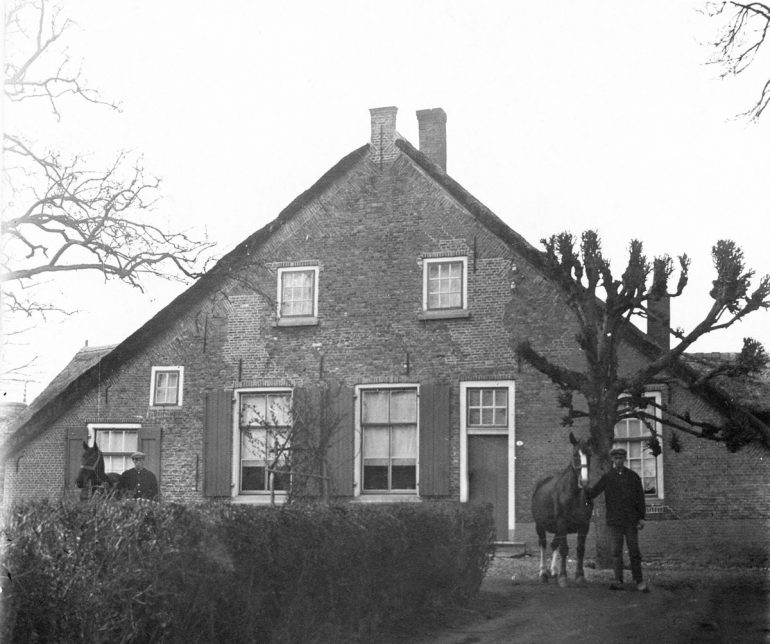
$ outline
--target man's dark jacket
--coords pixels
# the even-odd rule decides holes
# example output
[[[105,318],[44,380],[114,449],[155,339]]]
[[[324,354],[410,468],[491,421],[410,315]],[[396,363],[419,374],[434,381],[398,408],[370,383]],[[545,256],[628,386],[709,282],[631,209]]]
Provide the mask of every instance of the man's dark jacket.
[[[588,490],[589,496],[593,498],[604,492],[606,507],[606,524],[610,526],[635,526],[641,520],[645,518],[645,497],[641,479],[638,474],[626,467],[614,468],[604,474],[593,488]]]
[[[128,498],[138,498],[150,500],[157,500],[158,494],[158,489],[157,480],[154,474],[150,471],[146,469],[138,470],[134,467],[123,472],[118,483],[118,491]]]

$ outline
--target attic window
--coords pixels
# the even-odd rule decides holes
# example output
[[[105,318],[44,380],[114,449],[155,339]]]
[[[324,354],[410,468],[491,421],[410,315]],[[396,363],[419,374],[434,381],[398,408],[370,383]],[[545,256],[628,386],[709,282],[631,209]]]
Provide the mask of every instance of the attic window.
[[[423,302],[421,319],[439,319],[455,317],[468,317],[467,290],[467,257],[444,257],[427,259],[423,260]]]
[[[158,366],[152,368],[152,372],[150,398],[150,406],[157,407],[178,407],[182,405],[183,391],[183,376],[184,368],[180,366]]]
[[[278,269],[278,326],[297,326],[317,324],[318,306],[318,287],[319,271],[317,266],[295,266]]]

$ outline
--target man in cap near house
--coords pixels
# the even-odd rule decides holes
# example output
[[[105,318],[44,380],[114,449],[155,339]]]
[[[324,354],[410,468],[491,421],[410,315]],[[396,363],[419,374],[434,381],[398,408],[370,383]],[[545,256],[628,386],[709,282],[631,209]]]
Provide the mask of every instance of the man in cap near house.
[[[649,588],[643,580],[641,565],[641,555],[638,538],[638,531],[644,527],[645,511],[645,497],[640,475],[625,466],[626,450],[622,448],[611,449],[612,468],[602,476],[595,486],[587,490],[589,496],[593,498],[604,492],[606,507],[606,522],[610,534],[612,555],[615,580],[609,587],[613,590],[621,590],[623,586],[623,543],[625,539],[629,554],[632,576],[638,590],[642,592],[649,592]]]
[[[125,498],[143,499],[157,501],[158,495],[158,486],[156,477],[152,472],[144,467],[146,455],[141,452],[136,452],[131,455],[134,466],[121,474],[117,487],[118,493]]]

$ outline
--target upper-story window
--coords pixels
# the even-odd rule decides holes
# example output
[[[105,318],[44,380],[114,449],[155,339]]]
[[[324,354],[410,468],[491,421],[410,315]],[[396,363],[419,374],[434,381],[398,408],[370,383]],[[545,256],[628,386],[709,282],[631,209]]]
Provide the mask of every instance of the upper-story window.
[[[648,498],[663,499],[663,463],[662,454],[654,457],[647,444],[652,435],[645,422],[637,418],[625,418],[615,425],[613,447],[621,447],[627,450],[627,466],[638,474],[641,478],[645,494]],[[652,402],[660,403],[661,396],[660,392],[651,392],[644,395]],[[654,405],[650,405],[644,411],[659,418],[659,410]],[[656,434],[661,437],[660,421],[654,421]]]
[[[317,320],[318,310],[318,266],[282,268],[278,270],[278,318],[279,324],[308,324],[313,323]]]
[[[428,319],[432,317],[463,317],[467,315],[468,304],[467,299],[467,257],[426,258],[423,262],[423,318]]]
[[[183,378],[184,368],[180,366],[158,366],[152,368],[152,372],[150,398],[150,405],[159,407],[162,406],[170,407],[182,405],[183,393]]]

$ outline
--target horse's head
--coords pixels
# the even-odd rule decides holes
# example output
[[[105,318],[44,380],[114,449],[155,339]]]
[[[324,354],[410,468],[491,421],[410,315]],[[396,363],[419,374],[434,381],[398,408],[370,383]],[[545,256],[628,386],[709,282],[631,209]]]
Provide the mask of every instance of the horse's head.
[[[91,446],[84,440],[83,445],[84,451],[81,457],[81,462],[79,472],[76,481],[77,487],[81,489],[81,498],[87,498],[93,489],[101,485],[106,478],[104,467],[104,460],[100,451],[96,443]]]
[[[586,439],[578,439],[570,432],[570,441],[573,447],[572,466],[574,470],[578,473],[578,482],[580,487],[586,487],[589,482],[589,476],[591,457],[592,454],[591,441]]]

